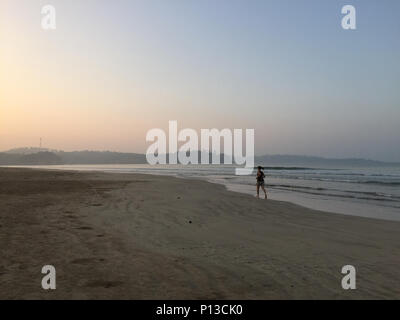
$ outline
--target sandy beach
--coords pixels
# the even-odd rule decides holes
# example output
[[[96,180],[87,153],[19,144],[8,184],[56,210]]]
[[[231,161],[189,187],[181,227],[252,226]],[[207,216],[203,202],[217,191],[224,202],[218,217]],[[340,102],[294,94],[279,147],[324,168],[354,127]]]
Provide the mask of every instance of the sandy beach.
[[[179,179],[170,177],[133,174],[112,174],[97,172],[46,171],[14,168],[0,168],[0,299],[382,299],[400,299],[400,223],[315,211],[285,202],[258,200],[251,196],[228,191],[222,186],[203,181]],[[41,287],[41,267],[48,264],[54,265],[57,271],[57,290],[44,291]],[[357,290],[346,290],[341,287],[342,265],[355,265],[357,272]]]

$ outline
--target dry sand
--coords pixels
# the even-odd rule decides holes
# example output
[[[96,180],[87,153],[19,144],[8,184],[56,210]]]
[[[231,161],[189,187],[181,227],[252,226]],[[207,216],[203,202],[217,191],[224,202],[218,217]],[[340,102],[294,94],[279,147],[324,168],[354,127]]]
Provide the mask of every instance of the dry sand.
[[[227,191],[223,186],[205,182],[149,175],[65,172],[7,168],[0,168],[0,299],[245,299],[355,299],[400,298],[400,223],[318,212],[285,202],[258,200],[250,196]],[[47,292],[41,288],[41,267],[47,264],[55,265],[57,272],[57,290]],[[357,268],[357,289],[344,291],[341,287],[341,267],[349,263]]]

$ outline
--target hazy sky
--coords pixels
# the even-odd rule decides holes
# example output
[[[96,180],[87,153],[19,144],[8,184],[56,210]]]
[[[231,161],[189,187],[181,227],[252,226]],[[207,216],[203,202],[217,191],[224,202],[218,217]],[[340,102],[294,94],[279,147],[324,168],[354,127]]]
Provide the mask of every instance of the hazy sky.
[[[108,0],[0,0],[0,150],[25,146],[38,146],[41,136],[45,147],[69,150],[91,149],[136,152],[144,152],[149,144],[145,140],[146,132],[153,127],[167,128],[168,120],[178,120],[179,128],[254,128],[256,133],[256,154],[301,154],[334,157],[360,157],[384,160],[400,161],[400,0],[378,0],[290,0],[286,1],[248,0],[128,0],[124,1]],[[57,30],[44,32],[41,27],[41,6],[52,4],[57,10]],[[343,30],[341,26],[341,7],[346,4],[355,5],[357,12],[357,30]]]

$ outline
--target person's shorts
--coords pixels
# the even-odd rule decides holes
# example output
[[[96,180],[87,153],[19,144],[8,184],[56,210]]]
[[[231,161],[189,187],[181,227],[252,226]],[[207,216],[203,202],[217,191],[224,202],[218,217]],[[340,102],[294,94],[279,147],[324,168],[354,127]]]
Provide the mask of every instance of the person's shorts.
[[[266,182],[262,181],[257,181],[257,186],[264,186],[264,183]]]

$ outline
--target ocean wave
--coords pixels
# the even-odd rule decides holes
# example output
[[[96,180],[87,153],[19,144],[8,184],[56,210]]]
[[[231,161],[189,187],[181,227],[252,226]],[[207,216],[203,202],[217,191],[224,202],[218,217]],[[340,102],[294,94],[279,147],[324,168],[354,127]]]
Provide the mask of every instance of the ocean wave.
[[[368,196],[371,198],[374,197],[378,197],[387,199],[391,199],[395,201],[400,201],[400,196],[396,196],[396,195],[379,192],[367,191],[362,191],[346,190],[331,188],[314,187],[304,186],[298,186],[282,184],[269,184],[266,186],[273,188],[277,188],[293,189],[294,191],[301,190],[311,191],[315,192],[319,191],[322,192],[318,194],[324,194],[322,195],[328,194],[325,192],[341,192],[345,194],[354,194]],[[341,196],[341,195],[336,194],[336,195]]]
[[[365,195],[379,197],[385,197],[389,198],[398,199],[400,200],[400,196],[396,196],[392,194],[388,194],[380,192],[366,191],[361,191],[347,190],[331,188],[314,187],[306,186],[299,186],[283,184],[268,184],[269,187],[278,187],[292,189],[301,189],[319,191],[334,191],[347,193],[351,193]]]
[[[302,190],[301,193],[314,195],[339,198],[355,199],[359,200],[378,201],[400,203],[400,201],[392,197],[381,197],[363,196],[355,194],[353,194],[350,192],[346,194],[340,194],[329,192],[323,192],[325,193],[318,192],[311,190]],[[288,188],[278,187],[273,187],[273,189],[288,191],[294,191],[293,188],[289,188],[293,190],[289,190]],[[396,208],[400,208],[400,206],[391,206]]]
[[[332,170],[330,169],[323,169],[317,168],[299,167],[286,167],[276,166],[271,167],[263,166],[263,169],[266,170]],[[254,169],[257,169],[257,167],[254,167]]]
[[[388,185],[390,185],[396,186],[400,185],[400,181],[362,181],[360,182],[357,183],[373,184]]]
[[[270,175],[271,178],[291,179],[296,180],[305,180],[312,181],[331,182],[349,183],[358,184],[371,184],[389,186],[398,186],[400,185],[400,181],[396,179],[397,180],[370,180],[354,179],[348,178],[350,179],[340,178],[326,178],[320,177],[300,176],[278,175]]]
[[[400,203],[400,196],[389,193],[370,191],[346,190],[334,188],[318,187],[295,185],[286,184],[278,183],[270,183],[269,184],[267,180],[266,187],[268,188],[278,190],[288,191],[315,195],[327,197],[344,198],[365,200],[380,201],[395,202]],[[255,185],[248,181],[244,182],[244,180],[241,184],[252,186]]]

